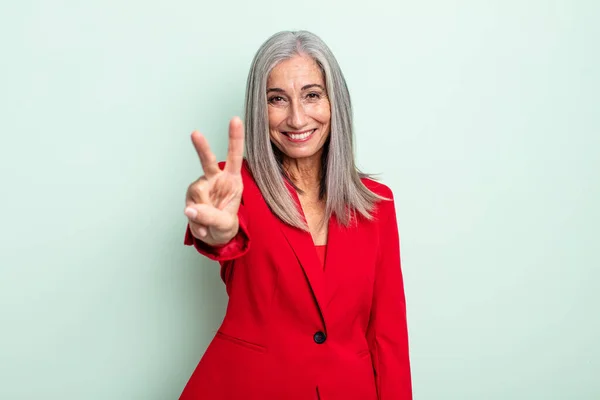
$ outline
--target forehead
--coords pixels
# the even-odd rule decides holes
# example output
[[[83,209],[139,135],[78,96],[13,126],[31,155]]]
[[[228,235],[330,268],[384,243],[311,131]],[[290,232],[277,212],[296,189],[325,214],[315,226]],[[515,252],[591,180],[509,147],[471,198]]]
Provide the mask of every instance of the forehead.
[[[268,85],[280,87],[283,86],[301,86],[314,83],[323,85],[324,81],[322,72],[315,60],[311,57],[306,55],[298,55],[289,59],[282,61],[275,66],[271,71],[268,78]]]

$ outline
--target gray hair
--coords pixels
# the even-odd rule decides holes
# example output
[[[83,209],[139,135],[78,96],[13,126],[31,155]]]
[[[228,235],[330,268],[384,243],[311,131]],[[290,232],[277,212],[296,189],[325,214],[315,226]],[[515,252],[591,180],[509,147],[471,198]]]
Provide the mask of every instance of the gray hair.
[[[331,110],[331,130],[323,152],[320,197],[325,198],[326,206],[324,221],[328,221],[334,213],[340,223],[345,226],[349,225],[357,213],[369,219],[375,202],[382,198],[366,188],[360,179],[368,176],[358,171],[354,160],[352,114],[350,95],[340,67],[328,46],[316,35],[306,31],[283,31],[271,36],[258,50],[253,60],[247,82],[245,108],[246,153],[250,170],[268,206],[284,222],[303,230],[309,229],[286,185],[291,183],[284,174],[279,150],[271,143],[269,132],[267,102],[267,79],[273,68],[282,61],[297,55],[307,55],[313,58],[323,73]]]

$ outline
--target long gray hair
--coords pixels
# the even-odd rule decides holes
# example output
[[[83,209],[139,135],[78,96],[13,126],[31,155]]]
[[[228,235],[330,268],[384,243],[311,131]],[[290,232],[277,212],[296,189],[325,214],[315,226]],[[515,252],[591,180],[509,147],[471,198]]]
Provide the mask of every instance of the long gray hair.
[[[286,177],[282,167],[279,151],[271,142],[269,132],[267,102],[267,79],[273,68],[280,62],[296,55],[308,55],[314,59],[323,73],[331,110],[331,130],[323,152],[320,197],[325,198],[326,206],[324,222],[334,215],[342,225],[348,226],[357,213],[371,220],[374,203],[381,198],[366,188],[360,179],[367,176],[357,169],[354,158],[352,112],[349,92],[341,70],[333,54],[326,44],[316,35],[306,31],[284,31],[271,36],[258,50],[253,60],[247,81],[245,109],[246,152],[249,166],[253,176],[268,206],[284,222],[303,230],[308,230],[307,224],[286,186],[286,181],[293,185]]]

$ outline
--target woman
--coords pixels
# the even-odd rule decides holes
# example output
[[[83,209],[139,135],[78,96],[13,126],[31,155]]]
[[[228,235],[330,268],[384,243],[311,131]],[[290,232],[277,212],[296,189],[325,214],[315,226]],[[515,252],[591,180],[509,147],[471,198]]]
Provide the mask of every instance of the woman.
[[[230,122],[228,155],[225,163],[218,164],[205,138],[197,131],[191,135],[205,174],[190,186],[187,193],[185,213],[189,220],[185,244],[194,246],[202,254],[219,262],[229,301],[224,321],[182,393],[181,399],[317,399],[404,400],[412,398],[404,295],[395,210],[390,189],[358,172],[353,157],[351,109],[349,93],[339,66],[329,48],[314,34],[302,32],[280,32],[264,42],[253,60],[247,85],[245,125],[247,158],[243,159],[245,130],[237,117]]]

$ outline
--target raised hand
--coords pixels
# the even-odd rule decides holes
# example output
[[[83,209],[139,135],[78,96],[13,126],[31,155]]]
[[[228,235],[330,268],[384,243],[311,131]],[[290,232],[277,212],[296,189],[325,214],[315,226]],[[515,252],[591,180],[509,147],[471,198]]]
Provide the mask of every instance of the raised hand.
[[[188,219],[193,236],[209,245],[216,246],[228,243],[237,234],[239,227],[238,214],[243,188],[241,173],[244,145],[244,131],[242,121],[236,117],[229,122],[229,142],[227,159],[223,171],[219,168],[216,157],[211,151],[207,140],[202,134],[196,131],[192,132],[192,141],[200,159],[204,174],[189,186],[186,195],[186,207],[184,212]]]

